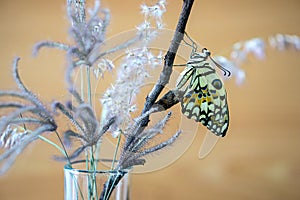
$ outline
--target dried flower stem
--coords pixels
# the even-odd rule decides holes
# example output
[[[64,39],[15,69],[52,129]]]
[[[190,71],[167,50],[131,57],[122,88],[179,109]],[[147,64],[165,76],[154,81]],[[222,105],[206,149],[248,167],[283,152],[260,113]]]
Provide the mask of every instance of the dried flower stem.
[[[91,89],[91,80],[90,75],[91,77],[90,68],[89,66],[86,66],[87,80],[87,90],[88,98],[88,102],[90,105],[91,106],[92,106],[92,102]]]
[[[114,168],[115,163],[116,161],[117,155],[119,148],[121,140],[121,138],[122,134],[119,134],[118,136],[118,140],[116,146],[113,159],[112,162],[111,170],[115,169]]]
[[[68,157],[68,156],[64,150],[55,143],[45,137],[44,137],[40,135],[38,136],[39,138],[40,139],[45,142],[53,146],[61,152],[64,156]],[[70,162],[69,164],[71,164]]]

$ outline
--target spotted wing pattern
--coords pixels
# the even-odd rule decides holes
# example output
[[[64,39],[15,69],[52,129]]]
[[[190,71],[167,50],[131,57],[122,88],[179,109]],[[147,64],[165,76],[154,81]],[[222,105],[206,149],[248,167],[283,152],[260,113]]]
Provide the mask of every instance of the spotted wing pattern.
[[[178,80],[177,85],[178,90],[190,79],[190,84],[186,88],[181,103],[182,113],[189,118],[193,119],[198,122],[200,122],[207,127],[210,131],[219,136],[225,136],[228,128],[229,122],[229,114],[227,102],[226,91],[221,80],[218,76],[214,68],[211,67],[211,64],[202,59],[201,62],[196,62],[192,60],[188,63],[186,68],[181,74]]]

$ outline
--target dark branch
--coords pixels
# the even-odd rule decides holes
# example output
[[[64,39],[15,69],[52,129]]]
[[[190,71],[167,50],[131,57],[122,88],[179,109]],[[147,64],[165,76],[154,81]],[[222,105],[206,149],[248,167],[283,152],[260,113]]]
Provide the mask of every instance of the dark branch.
[[[153,105],[153,108],[157,108],[157,111],[163,111],[168,109],[180,102],[180,101],[182,98],[184,91],[178,90],[174,89],[176,90],[171,90],[169,91]]]
[[[158,81],[146,98],[146,101],[142,113],[149,111],[154,104],[160,94],[164,88],[166,84],[168,84],[170,77],[172,73],[172,68],[177,51],[178,51],[179,45],[183,38],[185,31],[186,26],[192,7],[194,0],[185,0],[183,4],[182,10],[179,19],[175,32],[174,36],[167,53],[165,56],[165,60],[163,69],[160,75],[160,77]],[[149,116],[147,117],[145,117],[145,118],[141,124],[140,128],[142,129],[148,125],[149,120]]]

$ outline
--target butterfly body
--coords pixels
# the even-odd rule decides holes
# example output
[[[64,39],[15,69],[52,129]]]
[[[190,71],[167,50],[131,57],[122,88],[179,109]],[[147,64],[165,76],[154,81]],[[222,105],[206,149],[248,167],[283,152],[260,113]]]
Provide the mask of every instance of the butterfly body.
[[[185,90],[181,102],[182,113],[189,118],[193,119],[198,122],[200,122],[210,130],[210,131],[219,136],[225,136],[228,128],[229,122],[229,114],[227,102],[227,98],[226,91],[221,80],[217,74],[215,69],[208,58],[210,58],[210,52],[205,48],[200,52],[193,51],[188,62],[187,61],[186,67],[180,76],[177,82],[177,89],[181,89],[190,79],[190,81]],[[215,64],[215,62],[211,59]]]

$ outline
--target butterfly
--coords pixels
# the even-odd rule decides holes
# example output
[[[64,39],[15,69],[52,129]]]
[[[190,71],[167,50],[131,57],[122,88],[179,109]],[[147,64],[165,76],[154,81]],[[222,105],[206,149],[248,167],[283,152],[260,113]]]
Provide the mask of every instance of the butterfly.
[[[184,91],[181,101],[181,110],[183,114],[189,118],[201,123],[209,129],[214,135],[225,137],[229,124],[229,113],[227,101],[227,94],[225,88],[212,63],[222,70],[224,74],[230,76],[230,71],[229,71],[221,66],[210,57],[211,53],[204,47],[201,52],[197,52],[197,48],[193,44],[193,48],[188,61],[185,68],[181,73],[177,81],[176,87],[179,91],[190,80],[189,84]]]

